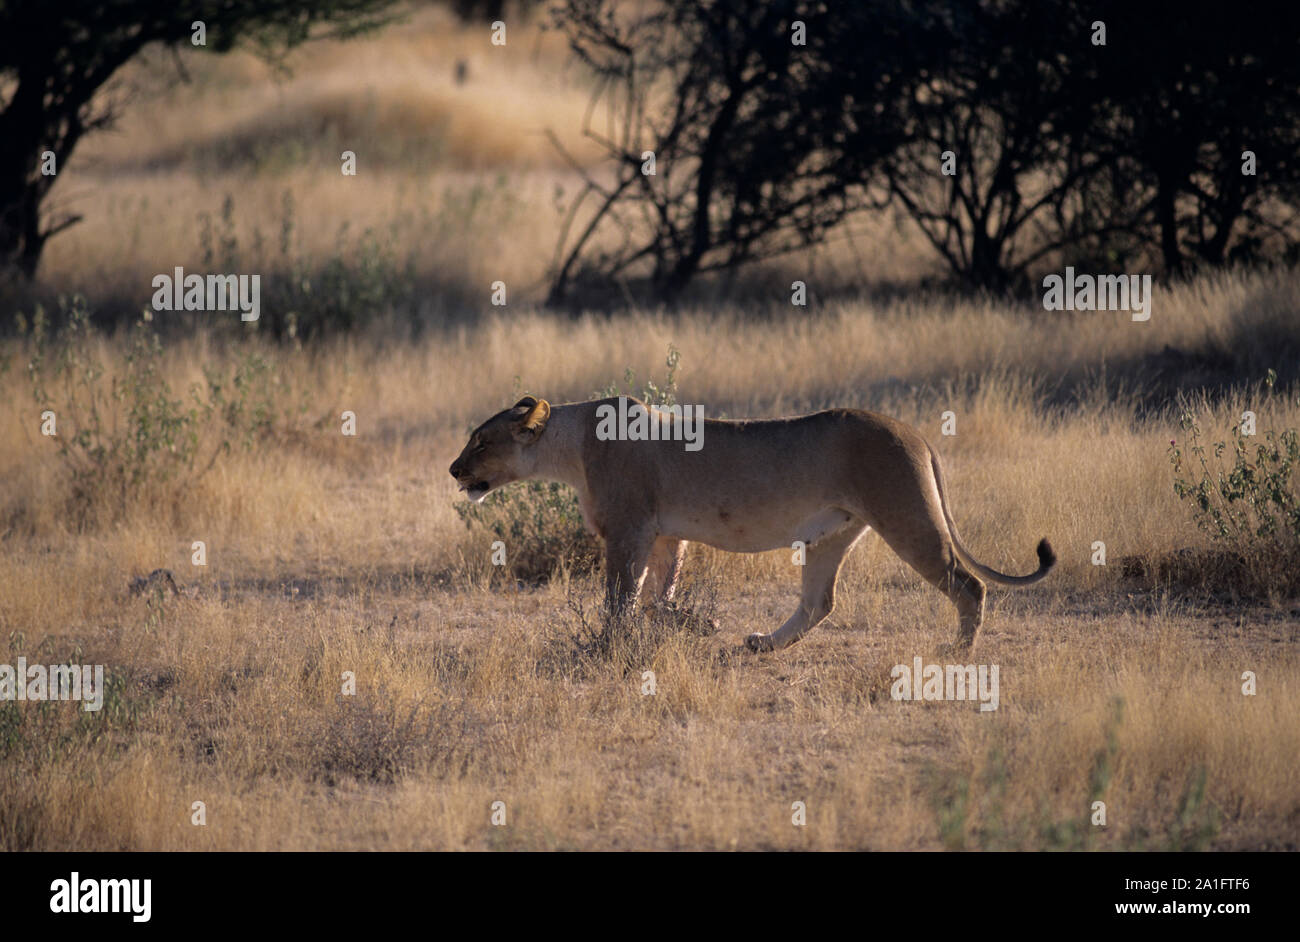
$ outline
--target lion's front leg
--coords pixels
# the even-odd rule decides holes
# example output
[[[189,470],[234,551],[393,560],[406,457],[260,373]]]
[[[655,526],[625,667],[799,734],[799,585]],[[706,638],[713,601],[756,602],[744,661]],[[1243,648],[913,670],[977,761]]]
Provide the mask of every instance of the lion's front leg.
[[[609,534],[606,538],[606,603],[608,612],[613,618],[629,612],[634,609],[646,576],[648,561],[654,541],[653,535],[637,534]]]
[[[672,537],[659,537],[654,544],[649,558],[645,588],[650,604],[658,602],[671,602],[674,596],[678,577],[685,556],[686,542]]]

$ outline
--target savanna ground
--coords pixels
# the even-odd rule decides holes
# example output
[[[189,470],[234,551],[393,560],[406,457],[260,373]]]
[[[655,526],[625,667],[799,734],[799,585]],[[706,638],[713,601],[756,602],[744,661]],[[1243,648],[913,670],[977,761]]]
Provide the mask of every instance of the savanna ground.
[[[76,367],[48,385],[63,437],[87,425],[86,398],[98,389],[107,442],[136,427],[127,407],[160,387],[213,404],[213,376],[227,397],[195,423],[192,463],[150,453],[136,463],[169,470],[126,485],[117,462],[70,464],[41,429],[27,365],[40,348],[28,335],[4,340],[0,436],[0,662],[106,664],[110,683],[103,711],[91,714],[70,703],[0,705],[0,848],[13,849],[1295,849],[1300,842],[1300,605],[1286,593],[1255,592],[1221,555],[1176,491],[1170,441],[1189,444],[1179,416],[1192,409],[1205,442],[1228,441],[1247,409],[1261,430],[1300,427],[1293,372],[1300,274],[1284,270],[1213,275],[1157,289],[1149,323],[1119,313],[1061,314],[1003,301],[959,300],[926,289],[845,297],[792,311],[779,291],[767,305],[713,298],[674,310],[552,315],[533,306],[559,224],[553,193],[567,178],[539,132],[575,126],[588,94],[553,36],[521,30],[509,60],[431,12],[368,41],[308,47],[280,85],[254,59],[186,57],[193,84],[174,83],[163,56],[132,66],[133,100],[116,136],[92,140],[56,190],[89,218],[50,245],[43,281],[99,304],[147,304],[152,274],[221,258],[277,256],[286,268],[371,257],[383,278],[397,271],[420,300],[415,332],[389,324],[303,343],[244,338],[212,316],[156,315],[163,346],[152,356],[125,331],[82,338],[79,355],[105,372],[87,385]],[[472,426],[527,392],[566,402],[618,384],[666,383],[668,348],[679,350],[676,397],[728,418],[785,414],[836,405],[877,409],[918,425],[944,455],[954,514],[973,553],[1003,572],[1030,572],[1037,539],[1050,537],[1061,560],[1050,578],[1027,590],[993,589],[975,662],[1000,665],[1000,708],[890,700],[890,667],[935,655],[956,634],[953,608],[870,535],[847,561],[832,619],[788,651],[759,657],[739,650],[745,634],[778,626],[797,603],[798,572],[788,551],[741,557],[692,546],[684,576],[686,598],[700,616],[681,624],[647,620],[608,651],[595,644],[600,574],[577,563],[531,579],[528,537],[506,542],[507,570],[491,565],[493,533],[462,521],[448,468]],[[901,279],[926,274],[924,255],[906,235],[860,235],[786,266],[851,278],[870,269]],[[373,169],[342,179],[331,161],[355,137],[376,142]],[[522,286],[504,309],[489,306],[487,284],[500,277]],[[130,582],[160,567],[173,571],[181,592]],[[453,58],[478,47],[465,86],[451,81]],[[1091,826],[1092,802],[1106,802],[1106,827]],[[194,540],[206,544],[206,567],[190,565]],[[357,435],[340,434],[343,411],[356,413]],[[806,803],[807,825],[791,825],[793,802]],[[956,414],[956,435],[939,434],[943,412]],[[193,802],[206,803],[207,825],[191,824]],[[1243,672],[1256,674],[1258,694],[1242,695]],[[507,826],[490,823],[496,801],[505,802]],[[1270,366],[1284,375],[1271,391],[1261,381]],[[528,525],[529,507],[498,495]]]

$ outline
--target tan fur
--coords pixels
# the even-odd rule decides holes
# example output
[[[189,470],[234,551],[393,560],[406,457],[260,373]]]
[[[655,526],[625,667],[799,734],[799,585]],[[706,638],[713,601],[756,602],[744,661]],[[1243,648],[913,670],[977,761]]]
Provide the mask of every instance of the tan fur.
[[[1007,576],[978,563],[960,542],[947,505],[940,459],[917,431],[885,416],[858,410],[838,409],[784,419],[704,422],[703,448],[689,452],[680,441],[599,441],[597,406],[619,402],[611,399],[552,406],[529,396],[478,427],[449,471],[471,498],[480,501],[488,492],[511,482],[535,478],[565,482],[576,490],[586,526],[606,541],[606,601],[614,614],[634,606],[645,582],[658,597],[671,598],[687,541],[698,541],[727,551],[756,552],[806,544],[802,599],[796,612],[772,634],[750,634],[746,642],[753,650],[771,650],[792,644],[832,613],[838,572],[849,550],[871,528],[904,560],[951,599],[959,611],[958,647],[973,646],[982,620],[986,580],[1011,585],[1034,583],[1045,576],[1056,559],[1045,539],[1038,544],[1039,570],[1026,577]]]

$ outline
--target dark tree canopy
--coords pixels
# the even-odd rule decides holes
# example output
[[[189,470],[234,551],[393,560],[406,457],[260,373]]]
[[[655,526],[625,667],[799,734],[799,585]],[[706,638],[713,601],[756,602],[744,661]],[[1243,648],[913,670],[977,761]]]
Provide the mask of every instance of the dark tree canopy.
[[[392,0],[129,0],[0,0],[0,269],[15,268],[29,277],[35,273],[45,241],[79,218],[45,219],[41,206],[56,177],[41,174],[42,153],[51,151],[60,170],[84,134],[111,123],[113,113],[95,109],[92,98],[119,68],[150,43],[190,43],[195,20],[205,24],[207,50],[224,53],[243,41],[272,56],[317,35],[348,36],[388,22]]]
[[[588,174],[559,248],[552,300],[563,298],[571,283],[623,278],[644,268],[657,295],[672,298],[697,274],[728,269],[813,245],[849,213],[867,204],[859,182],[868,168],[900,143],[891,90],[913,82],[899,56],[908,22],[872,6],[777,0],[762,4],[702,4],[686,0],[627,7],[603,0],[570,0],[557,10],[557,23],[568,35],[575,53],[596,73],[598,88],[585,132],[606,149],[614,179]],[[653,174],[647,171],[646,152],[654,152]]]
[[[968,286],[1000,290],[1021,285],[1044,264],[1140,265],[1168,273],[1240,260],[1295,258],[1300,215],[1300,5],[1284,0],[1235,7],[1216,0],[1186,0],[1175,7],[1118,0],[884,0],[866,4],[794,3],[739,4],[662,0],[628,6],[613,0],[566,0],[557,21],[598,80],[593,116],[615,112],[617,133],[587,130],[607,147],[610,174],[589,174],[557,255],[551,298],[560,299],[577,281],[647,281],[659,297],[674,297],[691,277],[814,244],[847,215],[886,204],[915,223],[955,278]],[[656,153],[656,176],[639,171],[644,150]],[[795,22],[805,26],[803,44],[791,41]]]
[[[1186,0],[1172,16],[1155,6],[1106,0],[1097,16],[1112,14],[1123,27],[1108,36],[1108,55],[1099,67],[1093,96],[1105,104],[1090,147],[1111,159],[1136,234],[1153,249],[1166,270],[1176,272],[1197,265],[1218,265],[1235,260],[1255,261],[1293,249],[1300,192],[1300,6],[1282,1],[1237,5],[1201,0]],[[1254,174],[1242,174],[1245,151],[1254,155]]]

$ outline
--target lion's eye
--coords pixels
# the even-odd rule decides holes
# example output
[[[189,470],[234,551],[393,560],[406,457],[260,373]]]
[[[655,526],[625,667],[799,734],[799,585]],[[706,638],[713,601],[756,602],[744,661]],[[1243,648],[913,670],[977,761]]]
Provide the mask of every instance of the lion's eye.
[[[486,449],[486,443],[480,441],[474,445],[471,450],[472,453],[480,453]]]

